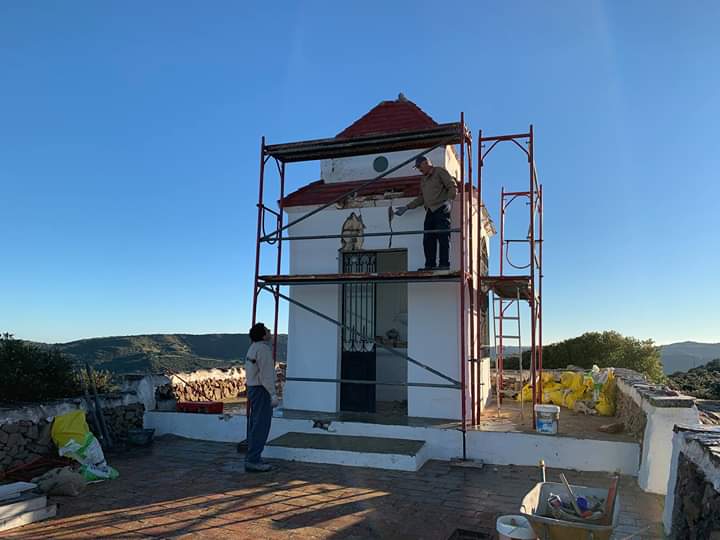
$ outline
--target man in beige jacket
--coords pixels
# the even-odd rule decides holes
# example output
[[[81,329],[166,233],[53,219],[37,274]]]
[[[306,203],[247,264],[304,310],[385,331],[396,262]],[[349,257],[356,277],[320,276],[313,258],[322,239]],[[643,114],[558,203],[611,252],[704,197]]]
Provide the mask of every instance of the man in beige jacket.
[[[275,366],[272,349],[269,345],[271,333],[263,323],[257,323],[250,329],[249,336],[252,342],[246,354],[245,370],[246,376],[246,384],[250,409],[247,428],[247,437],[248,447],[245,459],[245,471],[250,472],[266,472],[273,468],[262,461],[261,455],[267,441],[272,421],[272,409],[278,406],[278,401],[275,388]]]
[[[423,175],[421,182],[421,194],[406,206],[398,208],[395,213],[399,216],[403,215],[408,209],[413,209],[422,205],[426,210],[424,225],[423,245],[425,257],[425,266],[419,270],[445,270],[450,268],[449,254],[450,242],[450,232],[431,232],[435,231],[448,231],[451,226],[451,207],[457,193],[457,185],[455,180],[444,168],[432,165],[428,158],[421,156],[415,160],[415,166]],[[439,243],[439,266],[436,258]]]

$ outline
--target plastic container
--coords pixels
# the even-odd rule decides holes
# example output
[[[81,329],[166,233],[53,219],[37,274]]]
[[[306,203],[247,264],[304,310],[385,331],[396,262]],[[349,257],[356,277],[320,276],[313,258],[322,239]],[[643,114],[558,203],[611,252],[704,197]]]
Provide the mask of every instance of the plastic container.
[[[135,446],[149,446],[152,442],[155,429],[144,429],[132,428],[128,430],[128,442]]]
[[[550,434],[554,435],[558,433],[559,427],[559,423],[560,407],[556,405],[547,405],[537,404],[534,406],[536,419],[536,432],[543,434]]]
[[[528,519],[520,515],[507,515],[498,517],[496,524],[496,530],[499,536],[499,540],[536,540],[537,536],[534,531]]]
[[[186,402],[182,401],[177,403],[176,408],[177,412],[208,414],[223,414],[224,406],[223,402],[211,401]]]

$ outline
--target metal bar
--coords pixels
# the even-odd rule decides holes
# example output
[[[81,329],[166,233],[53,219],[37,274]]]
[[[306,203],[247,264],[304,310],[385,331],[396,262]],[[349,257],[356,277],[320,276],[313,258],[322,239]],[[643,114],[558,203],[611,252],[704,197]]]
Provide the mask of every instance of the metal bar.
[[[355,384],[410,387],[426,387],[437,388],[460,389],[460,385],[447,384],[399,382],[386,382],[350,379],[313,378],[303,377],[287,377],[285,381],[300,382],[321,382],[332,383]]]
[[[423,234],[428,231],[422,230],[412,230],[408,231],[393,231],[369,233],[363,233],[353,234],[349,233],[341,234],[292,236],[281,237],[280,240],[285,241],[308,240],[333,239],[336,238],[372,237],[397,236]],[[460,232],[460,228],[451,228],[449,229],[433,230],[432,233],[456,233]],[[278,239],[270,239],[270,241],[275,241]],[[269,241],[263,239],[264,242]]]
[[[461,201],[461,209],[460,218],[461,222],[460,243],[460,253],[459,253],[461,272],[461,279],[459,284],[460,298],[460,363],[461,389],[461,417],[463,433],[465,433],[466,423],[466,354],[465,298],[465,294],[467,275],[467,269],[465,257],[466,226],[465,211],[466,213],[465,200],[466,193],[464,163],[465,146],[464,125],[464,113],[461,112],[460,119],[460,123],[462,127],[460,150],[460,169]],[[465,438],[463,436],[463,459],[466,459]]]
[[[519,138],[527,138],[531,136],[531,133],[525,133],[521,134],[516,134],[496,136],[485,137],[479,138],[480,142],[499,141],[507,141]]]
[[[356,274],[334,275],[282,276],[278,279],[273,275],[267,275],[259,276],[259,281],[264,284],[281,285],[306,285],[368,283],[419,283],[450,282],[459,281],[461,277],[458,272],[450,272],[431,275],[419,272],[417,276],[407,275],[396,276],[391,274]]]
[[[285,230],[332,206],[350,196],[408,164],[412,162],[419,157],[424,156],[435,149],[452,143],[452,141],[448,142],[444,141],[435,145],[430,148],[411,157],[397,165],[389,169],[372,179],[344,193],[333,200],[299,217],[273,232],[265,235],[263,239],[271,239]]]
[[[476,306],[482,310],[481,305],[481,284],[482,254],[485,240],[482,235],[483,225],[482,173],[482,146],[481,139],[483,130],[479,130],[478,135],[478,156],[477,189],[478,223],[478,240],[477,259],[478,279],[475,291],[476,297]],[[483,325],[478,324],[477,332],[478,358],[481,356],[481,352],[484,350],[483,345],[487,345],[489,348],[489,343],[485,344],[483,343],[485,335],[484,330],[484,325],[488,324],[487,319],[489,312],[483,313]],[[484,390],[481,396],[477,401],[476,406],[476,422],[480,425],[482,411],[480,404],[484,399]],[[478,372],[478,379],[480,377]]]
[[[265,211],[267,211],[278,217],[280,216],[280,212],[276,211],[273,209],[263,204],[259,206]]]
[[[492,299],[491,306],[492,304],[493,322],[494,346],[495,350],[496,362],[495,360],[496,368],[496,402],[497,412],[498,418],[500,415],[500,399],[499,372],[499,350],[497,338],[497,331],[495,311],[495,296],[494,292],[491,292]]]
[[[521,197],[528,197],[532,194],[531,193],[526,191],[517,191],[513,192],[504,192],[504,196]]]
[[[469,201],[468,205],[469,229],[468,241],[469,247],[468,255],[469,285],[468,293],[469,297],[469,312],[470,316],[469,335],[469,356],[475,359],[478,355],[476,349],[475,330],[477,314],[475,308],[475,300],[476,278],[474,274],[474,253],[475,246],[473,241],[474,225],[473,215],[474,197],[474,190],[472,172],[472,151],[471,142],[468,138],[467,166],[468,170]],[[470,389],[471,425],[476,425],[476,416],[477,366],[475,362],[470,363]]]
[[[504,385],[504,344],[502,335],[503,333],[503,301],[501,297],[499,300],[499,311],[500,315],[499,324],[499,354],[496,350],[496,367],[498,374],[497,378],[499,407],[502,401],[503,394],[502,389]],[[499,262],[500,272],[500,276],[504,278],[504,261],[505,255],[503,250],[504,246],[506,205],[504,204],[505,194],[504,185],[501,189],[501,198],[500,237],[500,258]]]
[[[378,346],[394,355],[404,359],[433,374],[456,385],[461,383],[455,380],[439,371],[416,360],[409,356],[403,354],[390,347],[384,345],[373,337],[365,336],[361,334],[360,337],[365,340],[374,342]],[[339,327],[344,328],[352,332],[359,333],[353,329],[330,317],[300,302],[278,292],[279,297]],[[267,286],[260,287],[274,294],[274,290]]]
[[[534,159],[533,138],[533,126],[530,124],[529,151],[528,150],[529,173],[530,209],[529,217],[530,221],[529,227],[530,245],[529,243],[530,273],[530,290],[531,334],[530,338],[531,344],[531,369],[533,396],[533,426],[536,423],[535,404],[541,402],[542,388],[538,386],[537,375],[536,327],[537,325],[536,311],[537,307],[535,300],[535,262],[533,257],[535,242],[535,204],[534,189],[533,166]]]
[[[543,278],[542,263],[543,231],[543,210],[542,187],[540,183],[539,188],[539,230],[540,241],[538,242],[539,254],[539,263],[537,268],[538,272],[538,294],[537,298],[538,310],[538,364],[540,376],[540,389],[542,394],[542,350],[543,346],[542,333],[542,282]],[[535,171],[534,162],[533,160],[533,171]]]
[[[266,153],[284,162],[293,162],[371,154],[377,153],[416,149],[425,147],[439,141],[449,139],[448,144],[457,144],[461,140],[457,123],[448,123],[425,129],[399,133],[389,133],[357,137],[351,139],[331,138],[267,145]]]
[[[279,312],[279,297],[275,294],[274,317],[274,324],[273,328],[274,332],[273,347],[273,358],[276,363],[277,361],[278,324]],[[285,183],[285,163],[280,163],[276,160],[278,166],[280,178],[280,200],[284,199]],[[282,242],[277,242],[277,256],[276,275],[280,277],[282,257]],[[281,227],[283,222],[283,207],[280,205],[280,210],[277,214],[277,219],[278,227]]]
[[[254,285],[252,315],[252,326],[256,323],[258,296],[258,282],[260,267],[260,260],[261,242],[260,242],[262,223],[262,210],[263,202],[264,180],[265,161],[264,159],[265,137],[263,136],[261,140],[260,159],[260,170],[259,187],[258,204],[257,227],[255,263]]]
[[[520,312],[520,295],[518,289],[517,294],[516,303],[518,342],[518,356],[519,362],[520,384],[520,400],[521,408],[520,412],[521,420],[524,420],[524,400],[523,393],[524,381],[523,370],[522,347],[522,341],[520,337],[521,333]]]

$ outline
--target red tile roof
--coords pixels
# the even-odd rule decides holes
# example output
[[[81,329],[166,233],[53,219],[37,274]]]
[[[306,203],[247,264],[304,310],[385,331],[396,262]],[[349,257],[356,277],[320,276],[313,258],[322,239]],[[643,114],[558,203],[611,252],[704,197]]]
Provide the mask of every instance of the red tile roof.
[[[342,139],[381,133],[392,133],[413,130],[420,130],[435,127],[439,125],[413,102],[408,100],[401,94],[396,101],[383,101],[355,122],[340,133],[335,137]]]
[[[318,180],[307,185],[286,196],[281,202],[281,206],[285,208],[294,206],[317,205],[329,203],[353,188],[367,182],[368,180],[326,183],[322,180]],[[369,186],[360,190],[357,195],[362,196],[381,195],[391,192],[407,197],[416,197],[420,192],[420,183],[421,175],[378,180]]]

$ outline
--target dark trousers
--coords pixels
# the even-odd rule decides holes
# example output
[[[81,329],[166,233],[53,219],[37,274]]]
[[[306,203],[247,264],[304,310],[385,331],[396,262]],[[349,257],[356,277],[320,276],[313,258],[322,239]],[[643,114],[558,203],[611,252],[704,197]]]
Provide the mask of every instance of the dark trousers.
[[[431,268],[437,266],[436,257],[438,243],[439,245],[439,266],[449,266],[450,232],[440,233],[425,232],[423,238],[423,245],[425,257],[425,266]],[[443,206],[434,211],[427,209],[424,224],[424,231],[443,230],[450,229],[451,225],[450,214],[450,210],[448,206]]]
[[[247,438],[248,448],[245,461],[251,463],[259,463],[261,460],[261,455],[267,441],[270,429],[272,417],[272,410],[271,397],[267,390],[262,386],[248,386],[248,396],[250,407],[250,415],[248,419],[248,423]]]

